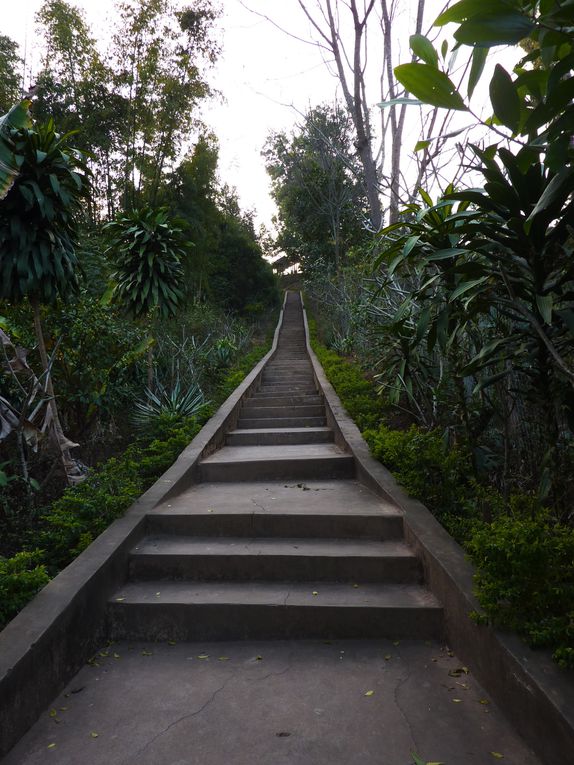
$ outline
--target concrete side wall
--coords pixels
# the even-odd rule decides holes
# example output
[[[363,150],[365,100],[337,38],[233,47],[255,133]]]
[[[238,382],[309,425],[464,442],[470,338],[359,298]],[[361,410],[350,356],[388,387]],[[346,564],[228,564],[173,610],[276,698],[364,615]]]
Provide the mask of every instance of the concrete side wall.
[[[283,319],[282,309],[271,349],[206,424],[168,471],[162,475],[150,489],[129,508],[124,516],[113,523],[76,559],[48,584],[0,633],[0,756],[6,753],[35,721],[42,712],[89,658],[101,643],[107,600],[125,581],[129,551],[145,533],[145,516],[157,505],[175,494],[179,494],[195,482],[200,458],[216,449],[222,442],[226,432],[237,420],[242,399],[258,386],[263,369],[276,352],[279,332]]]
[[[574,759],[574,673],[559,670],[546,652],[534,652],[515,636],[475,624],[469,617],[470,612],[481,610],[473,591],[473,569],[462,549],[444,529],[424,505],[410,497],[397,483],[390,472],[370,455],[369,448],[341,403],[310,346],[308,324],[305,316],[308,349],[313,365],[316,381],[325,398],[328,423],[335,431],[335,440],[340,446],[349,450],[355,458],[357,478],[375,493],[393,502],[403,511],[406,539],[422,561],[427,584],[445,607],[446,637],[451,648],[469,667],[522,736],[548,765],[572,765]]]

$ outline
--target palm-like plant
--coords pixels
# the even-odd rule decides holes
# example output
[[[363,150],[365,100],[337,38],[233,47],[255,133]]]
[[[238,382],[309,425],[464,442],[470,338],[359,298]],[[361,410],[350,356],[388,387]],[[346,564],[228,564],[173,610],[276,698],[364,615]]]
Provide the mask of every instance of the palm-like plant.
[[[70,484],[82,478],[81,473],[70,454],[71,443],[64,436],[56,403],[40,315],[40,304],[52,303],[59,297],[65,298],[77,289],[75,244],[77,231],[76,222],[81,212],[81,204],[89,188],[83,154],[69,145],[70,134],[60,137],[51,118],[46,124],[34,124],[28,112],[30,101],[23,101],[0,120],[0,297],[16,303],[28,297],[33,309],[35,330],[40,355],[46,378],[46,390],[50,399],[53,430],[59,445],[66,475]]]
[[[112,277],[116,283],[114,298],[135,318],[149,316],[156,311],[164,318],[174,315],[183,294],[180,287],[184,274],[180,259],[185,253],[185,243],[180,229],[170,221],[166,209],[143,208],[129,213],[121,214],[107,226],[114,239],[109,249],[115,261],[116,270]]]
[[[165,319],[175,314],[183,293],[180,286],[184,277],[181,259],[188,245],[184,240],[181,229],[169,219],[166,209],[142,208],[129,213],[121,214],[106,226],[113,238],[108,250],[115,262],[116,269],[111,278],[115,281],[114,300],[122,306],[126,312],[136,318],[144,318],[150,327],[156,314]],[[153,346],[150,345],[148,353],[148,389],[153,387]]]

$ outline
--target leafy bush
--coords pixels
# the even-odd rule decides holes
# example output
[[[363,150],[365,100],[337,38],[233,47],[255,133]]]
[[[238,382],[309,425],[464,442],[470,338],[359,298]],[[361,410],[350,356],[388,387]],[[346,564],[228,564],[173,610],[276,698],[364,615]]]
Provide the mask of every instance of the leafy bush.
[[[574,668],[574,529],[555,522],[547,512],[541,511],[531,516],[503,516],[477,529],[467,547],[470,556],[477,568],[475,580],[477,595],[487,618],[496,625],[513,629],[522,634],[533,647],[550,647],[556,660],[561,666]]]
[[[380,422],[385,410],[385,401],[375,393],[373,384],[367,379],[358,364],[340,357],[337,353],[324,347],[317,339],[315,322],[311,319],[309,323],[311,339],[311,345],[321,364],[327,377],[335,389],[345,408],[360,429],[374,427]]]
[[[468,484],[466,478],[469,472],[468,457],[457,448],[447,447],[440,430],[425,431],[414,425],[404,431],[391,429],[381,424],[378,429],[366,430],[363,435],[369,446],[373,455],[377,459],[393,472],[398,481],[410,495],[423,501],[439,516],[456,508],[460,508],[467,493]]]
[[[6,623],[50,580],[45,568],[41,561],[42,555],[39,550],[27,552],[20,552],[10,558],[0,557],[0,626]]]

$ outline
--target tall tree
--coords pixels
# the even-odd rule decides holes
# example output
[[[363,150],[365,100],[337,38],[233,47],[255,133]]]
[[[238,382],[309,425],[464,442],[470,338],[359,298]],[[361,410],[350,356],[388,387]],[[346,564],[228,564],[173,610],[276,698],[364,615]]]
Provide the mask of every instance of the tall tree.
[[[120,4],[120,25],[114,37],[115,86],[127,101],[127,111],[122,152],[122,202],[124,209],[130,209],[143,197],[152,205],[156,203],[164,171],[176,161],[183,142],[194,123],[195,108],[199,100],[209,95],[210,89],[199,66],[204,69],[215,61],[219,48],[210,35],[216,12],[207,0],[196,0],[195,4],[179,11],[179,4],[168,0],[126,0]]]
[[[18,54],[18,44],[9,37],[5,35],[0,35],[0,114],[4,114],[21,99],[21,81],[22,79],[20,71],[23,63]]]
[[[331,266],[338,270],[344,263],[347,250],[364,239],[364,221],[368,216],[368,201],[357,178],[358,164],[353,147],[352,122],[345,110],[337,106],[321,106],[309,111],[291,138],[282,133],[271,135],[264,152],[268,172],[272,180],[273,194],[279,210],[278,218],[280,230],[277,246],[286,253],[292,262],[300,262],[304,267],[312,265],[319,260],[326,266]]]

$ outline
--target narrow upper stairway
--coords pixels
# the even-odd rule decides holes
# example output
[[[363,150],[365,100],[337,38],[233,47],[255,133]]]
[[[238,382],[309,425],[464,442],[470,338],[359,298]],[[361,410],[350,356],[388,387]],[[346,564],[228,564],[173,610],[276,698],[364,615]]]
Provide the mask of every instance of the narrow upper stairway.
[[[225,446],[200,462],[200,483],[147,516],[148,536],[132,550],[128,583],[109,601],[108,635],[114,639],[183,640],[273,638],[440,637],[442,630],[442,607],[424,586],[420,562],[404,542],[401,513],[392,505],[375,496],[355,480],[354,458],[335,444],[333,430],[327,427],[323,398],[317,389],[306,345],[300,294],[288,293],[276,354],[264,369],[260,389],[244,403],[236,429],[229,431]]]

